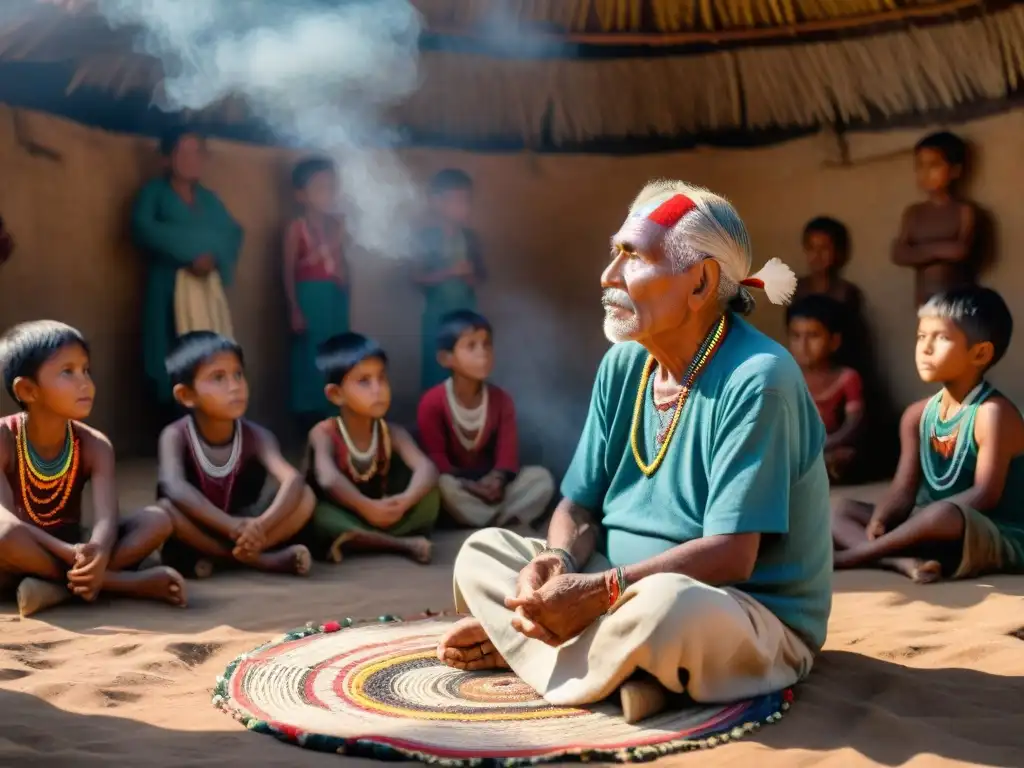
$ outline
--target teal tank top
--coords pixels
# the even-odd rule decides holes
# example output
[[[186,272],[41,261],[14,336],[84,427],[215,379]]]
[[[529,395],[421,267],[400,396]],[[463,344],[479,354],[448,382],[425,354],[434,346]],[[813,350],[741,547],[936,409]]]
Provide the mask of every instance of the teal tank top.
[[[947,420],[940,417],[942,391],[929,400],[922,415],[920,426],[920,459],[922,478],[916,501],[917,506],[925,506],[968,490],[974,484],[978,453],[974,430],[978,408],[986,401],[999,393],[990,383],[983,381],[965,399],[959,411]],[[1024,532],[1024,454],[1011,459],[1002,497],[994,509],[986,510],[986,515],[1002,529],[1009,527]]]

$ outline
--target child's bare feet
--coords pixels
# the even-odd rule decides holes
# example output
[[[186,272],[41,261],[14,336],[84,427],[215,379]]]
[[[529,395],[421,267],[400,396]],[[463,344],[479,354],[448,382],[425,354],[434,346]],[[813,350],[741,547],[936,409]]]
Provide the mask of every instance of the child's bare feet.
[[[408,540],[408,552],[410,557],[418,563],[423,564],[430,564],[432,557],[432,542],[425,537],[413,537]]]
[[[185,607],[187,602],[185,580],[179,572],[167,566],[157,566],[145,570],[132,572],[126,571],[111,575],[116,576],[116,586],[112,584],[111,591],[137,598],[162,601],[178,607]]]
[[[269,572],[290,574],[303,576],[308,574],[311,566],[311,554],[306,546],[297,544],[274,552],[264,553],[259,556],[255,562],[256,567]]]
[[[31,577],[26,577],[18,584],[16,598],[20,616],[26,618],[38,612],[60,604],[71,598],[71,592],[63,585]]]
[[[916,583],[921,584],[933,583],[941,579],[942,575],[941,564],[935,560],[926,560],[906,557],[908,558],[894,558],[886,560],[886,564],[899,573],[906,576]]]
[[[490,641],[481,623],[474,617],[466,617],[455,623],[439,642],[437,649],[437,658],[446,665],[464,670],[507,669],[508,664]]]
[[[208,578],[213,575],[215,568],[213,561],[207,558],[200,558],[195,563],[193,567],[193,573],[195,578],[200,580]]]

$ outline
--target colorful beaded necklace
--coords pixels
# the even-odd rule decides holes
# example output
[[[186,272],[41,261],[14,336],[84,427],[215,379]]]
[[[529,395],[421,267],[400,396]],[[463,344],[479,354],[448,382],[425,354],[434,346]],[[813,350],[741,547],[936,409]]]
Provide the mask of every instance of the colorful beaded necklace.
[[[641,377],[636,400],[631,428],[630,443],[635,461],[644,475],[650,477],[657,471],[666,456],[670,443],[681,417],[685,405],[696,379],[719,348],[727,332],[727,320],[724,314],[705,338],[684,374],[671,422],[665,432],[658,451],[653,461],[649,465],[644,462],[639,446],[638,435],[647,387],[651,375],[657,363],[653,356],[648,357]]]
[[[449,378],[445,383],[446,396],[453,423],[454,431],[459,442],[468,451],[475,451],[478,447],[483,436],[488,414],[489,401],[487,384],[483,385],[481,401],[475,408],[468,408],[461,405],[455,396],[453,379]]]
[[[80,462],[80,444],[69,421],[67,427],[67,434],[63,448],[56,458],[50,461],[43,460],[31,445],[27,437],[27,414],[23,414],[18,428],[17,443],[18,469],[23,503],[26,514],[39,527],[49,527],[60,523],[60,515],[67,503],[76,481]]]
[[[976,410],[973,404],[983,402],[995,390],[988,382],[982,381],[964,398],[958,411],[950,418],[943,420],[940,411],[943,391],[938,392],[927,404],[921,418],[919,455],[923,473],[929,486],[937,492],[947,491],[955,485],[965,462],[973,437],[973,427]],[[949,462],[943,471],[934,466],[936,458]]]
[[[374,477],[380,469],[382,474],[386,474],[388,460],[391,455],[391,444],[389,428],[383,419],[375,420],[370,446],[367,451],[359,451],[349,434],[343,419],[340,416],[336,418],[338,429],[346,448],[347,471],[351,480],[356,483],[363,483]],[[360,472],[356,466],[357,459],[363,462],[369,462],[365,472]],[[379,457],[383,453],[384,462],[382,467]]]

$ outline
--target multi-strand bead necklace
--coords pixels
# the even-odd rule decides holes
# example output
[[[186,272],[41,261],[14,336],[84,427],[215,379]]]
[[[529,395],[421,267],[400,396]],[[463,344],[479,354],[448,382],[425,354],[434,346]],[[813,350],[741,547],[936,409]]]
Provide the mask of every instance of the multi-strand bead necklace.
[[[927,404],[921,418],[919,454],[923,473],[928,484],[938,492],[947,491],[956,484],[973,440],[973,431],[976,409],[973,404],[984,401],[993,391],[993,386],[984,380],[967,394],[956,413],[944,419],[941,413],[942,391],[936,394]],[[935,456],[949,464],[943,468],[935,466]]]
[[[199,475],[200,488],[207,498],[221,500],[221,508],[226,510],[229,506],[235,480],[240,468],[243,445],[243,430],[241,421],[235,421],[234,432],[228,457],[224,464],[215,464],[206,453],[205,442],[199,434],[193,419],[189,417],[186,424],[190,452]]]
[[[58,456],[49,461],[42,459],[35,451],[27,437],[27,415],[22,415],[17,437],[18,469],[23,503],[26,514],[37,526],[46,527],[61,524],[60,513],[64,510],[77,479],[80,462],[80,444],[69,421],[64,445]]]
[[[650,464],[645,463],[640,450],[638,436],[648,382],[657,362],[653,356],[649,357],[645,365],[638,389],[631,429],[630,442],[634,458],[643,475],[650,477],[657,471],[666,456],[670,443],[681,417],[685,405],[696,379],[719,348],[726,334],[727,326],[726,316],[723,315],[704,340],[684,374],[671,422],[663,434],[657,454]]]
[[[446,396],[454,427],[454,431],[459,442],[468,451],[474,451],[479,445],[483,435],[488,413],[488,388],[486,384],[483,385],[481,401],[475,408],[468,408],[460,404],[455,395],[453,382],[450,377],[445,383]]]
[[[381,470],[386,473],[386,464],[391,455],[391,442],[389,430],[386,423],[382,418],[374,421],[371,440],[368,448],[364,451],[359,450],[349,434],[343,419],[340,416],[336,418],[338,429],[346,448],[347,458],[347,470],[350,477],[355,483],[363,483],[371,479]],[[382,452],[382,447],[385,465],[381,467],[379,458]],[[357,463],[367,467],[365,471],[360,472],[357,467]]]

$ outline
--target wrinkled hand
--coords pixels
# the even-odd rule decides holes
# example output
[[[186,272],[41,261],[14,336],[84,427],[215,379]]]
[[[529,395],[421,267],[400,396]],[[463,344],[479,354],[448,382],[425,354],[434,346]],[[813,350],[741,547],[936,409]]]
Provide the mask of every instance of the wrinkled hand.
[[[516,598],[525,598],[530,597],[545,584],[552,579],[567,572],[564,560],[553,552],[537,556],[521,570],[517,578],[516,593]],[[520,622],[516,629],[528,637],[545,641],[551,638],[552,634],[540,622],[529,619],[526,615],[523,608],[517,608],[516,613]]]
[[[99,593],[109,560],[109,555],[97,544],[93,542],[86,542],[75,546],[75,558],[73,566],[67,573],[69,590],[87,601],[93,601]]]
[[[242,560],[255,558],[265,550],[267,545],[266,534],[262,521],[258,518],[244,520],[237,530],[238,534],[235,540],[236,545],[232,554],[238,559]]]
[[[513,627],[526,636],[541,640],[551,646],[561,645],[581,633],[607,611],[609,604],[604,575],[571,573],[555,576],[538,588],[522,596],[506,598],[505,606],[517,612],[512,621]]]
[[[886,533],[886,527],[883,521],[872,518],[866,527],[865,533],[869,541],[877,539]]]
[[[202,277],[209,275],[213,270],[215,266],[215,262],[211,254],[203,254],[194,260],[190,267],[190,271],[197,276]]]

